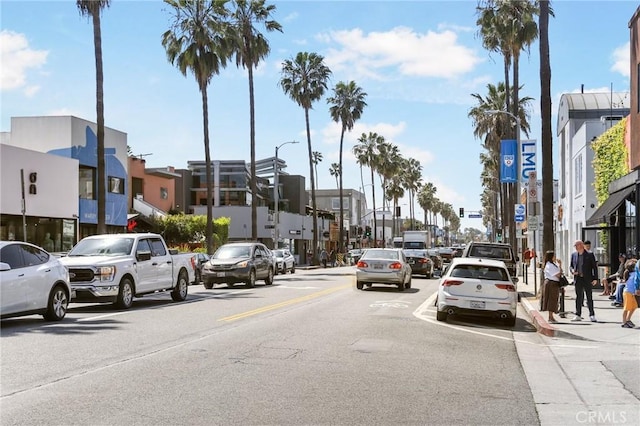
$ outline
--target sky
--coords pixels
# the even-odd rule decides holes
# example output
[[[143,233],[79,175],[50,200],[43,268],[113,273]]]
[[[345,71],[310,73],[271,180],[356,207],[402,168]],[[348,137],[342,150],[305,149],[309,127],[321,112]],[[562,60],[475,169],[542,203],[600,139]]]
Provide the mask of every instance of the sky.
[[[312,149],[324,155],[318,167],[318,188],[336,189],[336,180],[328,170],[339,157],[340,125],[332,121],[326,100],[337,82],[354,80],[367,94],[367,107],[344,141],[343,188],[361,189],[360,169],[350,151],[362,133],[376,132],[397,146],[404,157],[417,159],[422,167],[423,181],[435,184],[438,198],[467,213],[481,210],[481,141],[475,138],[468,112],[475,104],[471,94],[487,95],[487,84],[496,84],[503,79],[502,56],[485,50],[477,33],[476,1],[297,1],[267,1],[277,6],[273,18],[282,25],[283,32],[264,32],[270,44],[270,54],[255,71],[256,159],[272,157],[280,144],[295,140],[301,143],[283,146],[278,154],[288,165],[286,173],[306,176],[309,188],[309,170],[304,111],[280,89],[282,62],[302,51],[320,53],[333,73],[325,97],[315,103],[310,114]],[[113,0],[102,17],[105,125],[126,133],[133,153],[144,157],[148,167],[187,168],[187,161],[204,159],[201,94],[192,75],[183,76],[167,59],[160,37],[172,24],[170,9],[161,1]],[[75,1],[0,1],[0,131],[10,131],[11,116],[72,115],[95,122],[95,65],[92,22],[78,13]],[[629,21],[638,6],[638,1],[554,1],[549,31],[552,80],[554,155],[557,159],[556,118],[561,94],[583,90],[592,92],[629,91]],[[209,129],[212,159],[250,161],[249,89],[247,71],[232,64],[212,79],[209,89]],[[530,108],[531,139],[540,140],[539,44],[535,43],[520,59],[521,95],[533,98]],[[463,218],[460,226],[483,229],[482,219]],[[365,192],[371,208],[370,173],[365,169]],[[408,216],[408,197],[400,201],[403,216]],[[375,197],[379,207],[382,192],[378,189]]]

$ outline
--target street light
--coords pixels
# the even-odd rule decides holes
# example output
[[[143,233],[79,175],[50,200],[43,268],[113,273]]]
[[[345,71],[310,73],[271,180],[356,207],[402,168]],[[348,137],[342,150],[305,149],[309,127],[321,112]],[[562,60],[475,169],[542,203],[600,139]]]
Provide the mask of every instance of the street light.
[[[275,213],[274,228],[274,248],[278,248],[279,236],[278,230],[279,218],[279,185],[278,178],[279,172],[278,159],[278,155],[279,149],[285,145],[290,144],[295,144],[300,143],[297,141],[289,141],[281,144],[275,147],[274,179],[274,209]]]

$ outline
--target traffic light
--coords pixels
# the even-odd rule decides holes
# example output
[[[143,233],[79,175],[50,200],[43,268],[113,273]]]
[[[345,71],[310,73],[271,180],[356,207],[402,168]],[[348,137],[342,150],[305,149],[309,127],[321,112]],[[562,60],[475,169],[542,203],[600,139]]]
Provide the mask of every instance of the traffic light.
[[[496,238],[497,242],[501,242],[502,240],[502,229],[497,229],[496,232]]]
[[[365,231],[365,236],[368,238],[372,237],[371,236],[371,228],[370,226],[366,226]]]
[[[37,181],[37,172],[33,172],[29,174],[29,183],[30,181],[29,188],[29,194],[33,194],[33,195],[37,194],[37,189],[36,185]]]
[[[459,209],[459,216],[460,218],[464,218],[464,209],[465,208],[461,207]]]

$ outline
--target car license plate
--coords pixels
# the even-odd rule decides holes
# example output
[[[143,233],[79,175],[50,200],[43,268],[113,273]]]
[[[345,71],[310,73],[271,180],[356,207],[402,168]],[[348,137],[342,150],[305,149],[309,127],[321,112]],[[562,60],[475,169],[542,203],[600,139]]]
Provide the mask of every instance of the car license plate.
[[[226,275],[226,273],[224,272],[217,272],[217,276],[220,277],[225,277]]]
[[[374,264],[373,267],[375,269],[383,269],[383,265],[381,264]]]
[[[485,302],[483,301],[470,301],[470,308],[475,309],[485,309]]]

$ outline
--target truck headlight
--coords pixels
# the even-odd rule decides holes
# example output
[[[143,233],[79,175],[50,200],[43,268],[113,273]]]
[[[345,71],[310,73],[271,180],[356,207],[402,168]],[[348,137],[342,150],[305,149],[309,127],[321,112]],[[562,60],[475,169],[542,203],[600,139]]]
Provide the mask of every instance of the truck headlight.
[[[248,261],[243,261],[238,263],[237,262],[236,267],[240,268],[244,268],[247,267],[248,263]]]
[[[115,276],[116,270],[115,266],[101,266],[103,267],[98,267],[96,273],[96,278],[100,281],[113,281],[113,280]]]

